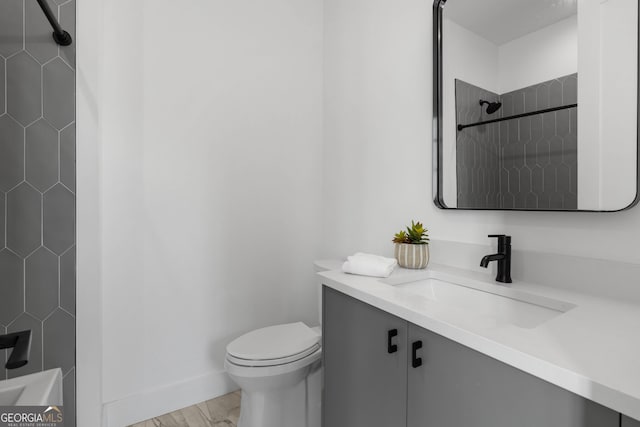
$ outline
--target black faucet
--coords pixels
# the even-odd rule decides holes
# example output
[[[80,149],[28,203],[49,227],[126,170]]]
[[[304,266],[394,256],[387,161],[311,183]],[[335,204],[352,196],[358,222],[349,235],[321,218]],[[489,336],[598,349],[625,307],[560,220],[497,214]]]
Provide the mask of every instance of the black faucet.
[[[488,237],[498,239],[498,253],[484,256],[481,261],[480,266],[486,268],[487,268],[490,261],[498,261],[498,266],[496,280],[497,282],[506,283],[512,283],[511,275],[511,236],[503,235],[489,235]]]
[[[14,348],[5,366],[8,369],[15,369],[24,366],[28,363],[31,345],[31,330],[28,330],[4,335],[0,335],[0,349]]]

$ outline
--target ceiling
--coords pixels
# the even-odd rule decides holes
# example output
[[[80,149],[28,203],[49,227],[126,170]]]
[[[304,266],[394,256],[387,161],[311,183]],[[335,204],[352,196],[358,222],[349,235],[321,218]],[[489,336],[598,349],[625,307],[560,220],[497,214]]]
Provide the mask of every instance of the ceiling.
[[[497,45],[501,45],[515,39],[577,14],[577,0],[448,0],[444,7],[444,17],[451,20]]]

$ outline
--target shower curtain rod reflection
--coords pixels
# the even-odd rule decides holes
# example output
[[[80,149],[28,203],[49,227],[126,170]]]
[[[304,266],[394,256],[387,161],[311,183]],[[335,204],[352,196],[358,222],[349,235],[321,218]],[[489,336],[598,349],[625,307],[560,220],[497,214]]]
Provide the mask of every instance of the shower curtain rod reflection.
[[[463,125],[459,124],[456,130],[461,131],[466,128],[472,127],[504,121],[514,119],[535,115],[547,113],[570,108],[574,108],[578,106],[578,104],[572,104],[556,107],[525,113],[495,119],[483,121],[475,123]]]
[[[38,3],[53,29],[53,39],[58,45],[65,46],[71,45],[73,41],[71,35],[62,28],[53,13],[46,0],[37,0]]]

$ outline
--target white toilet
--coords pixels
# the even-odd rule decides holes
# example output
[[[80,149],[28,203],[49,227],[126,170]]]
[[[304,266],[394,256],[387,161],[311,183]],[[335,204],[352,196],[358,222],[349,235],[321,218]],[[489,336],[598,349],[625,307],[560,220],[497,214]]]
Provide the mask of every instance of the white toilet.
[[[229,375],[242,388],[241,411],[237,427],[320,427],[321,412],[321,328],[311,328],[300,322],[258,329],[241,336],[230,343],[227,347],[225,367]]]

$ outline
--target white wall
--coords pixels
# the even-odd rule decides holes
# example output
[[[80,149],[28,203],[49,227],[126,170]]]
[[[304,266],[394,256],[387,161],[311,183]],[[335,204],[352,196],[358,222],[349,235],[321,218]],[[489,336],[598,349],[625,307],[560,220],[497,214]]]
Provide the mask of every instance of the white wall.
[[[87,37],[99,32],[103,42],[91,47],[101,54],[99,78],[102,91],[98,96],[79,86],[80,98],[92,97],[95,105],[79,105],[79,116],[100,116],[100,123],[78,125],[96,130],[100,141],[96,172],[99,182],[78,198],[79,212],[97,216],[100,235],[92,238],[90,226],[79,226],[79,242],[94,243],[101,253],[97,257],[101,295],[101,315],[102,400],[105,425],[118,427],[219,395],[233,387],[224,374],[223,362],[226,344],[240,334],[257,327],[290,321],[318,322],[312,261],[317,258],[321,234],[322,90],[322,3],[316,0],[235,1],[193,0],[178,3],[166,0],[141,1],[113,0],[103,3],[104,29],[84,27]],[[79,58],[81,69],[93,67],[98,58]],[[97,193],[98,213],[86,206]],[[90,11],[79,9],[80,23]],[[79,149],[79,163],[86,161]],[[98,425],[93,419],[85,425]],[[79,289],[86,284],[79,278]]]
[[[482,212],[438,210],[431,201],[431,137],[432,97],[431,38],[432,33],[431,3],[418,0],[401,0],[391,3],[381,0],[325,0],[325,188],[324,255],[346,255],[358,250],[392,255],[391,236],[413,218],[424,221],[435,239],[484,244],[488,244],[487,234],[498,232],[512,234],[514,247],[518,249],[640,263],[637,241],[640,237],[640,208],[617,213]],[[357,74],[362,82],[377,82],[369,86],[349,84]]]
[[[533,32],[504,44],[499,47],[499,94],[505,93],[578,72],[578,21],[576,15]]]
[[[76,83],[77,94],[76,99],[77,144],[76,151],[77,167],[76,202],[77,282],[76,297],[77,301],[76,316],[76,402],[78,426],[100,426],[103,413],[102,386],[102,318],[100,249],[100,177],[101,113],[97,102],[102,96],[101,78],[103,38],[103,0],[85,0],[77,3],[76,50],[77,54]]]
[[[457,207],[456,143],[457,139],[455,93],[455,79],[459,79],[495,93],[501,93],[499,89],[499,51],[497,46],[483,38],[450,20],[444,20],[443,25],[443,74],[443,101],[443,170],[446,177],[443,189],[443,199],[448,207]]]
[[[618,208],[629,205],[634,199],[636,195],[637,150],[638,88],[637,84],[638,66],[638,2],[633,0],[609,0],[601,4],[601,30],[602,42],[600,47],[601,61],[609,66],[601,70],[600,108],[601,116],[601,166],[602,170],[601,205],[604,209]]]
[[[601,182],[602,172],[600,162],[602,149],[600,128],[601,124],[601,69],[600,65],[601,57],[600,47],[602,42],[601,31],[600,0],[583,0],[578,9],[578,31],[579,37],[578,54],[580,74],[578,80],[578,101],[579,105],[578,136],[579,149],[577,154],[578,164],[578,207],[592,206],[598,209],[602,204]]]
[[[578,12],[580,74],[578,88],[579,115],[578,126],[579,141],[578,160],[578,207],[585,209],[619,209],[630,204],[636,196],[637,142],[637,102],[638,42],[637,23],[638,3],[634,0],[585,0],[580,5]],[[608,64],[600,68],[599,64]]]
[[[486,245],[489,232],[511,233],[517,249],[619,260],[639,264],[640,209],[612,214],[440,211],[431,202],[431,4],[420,0],[324,0],[324,65],[320,54],[323,10],[318,0],[276,0],[265,4],[253,1],[191,0],[178,4],[167,1],[86,0],[78,6],[78,388],[79,425],[98,425],[104,411],[104,425],[118,426],[200,400],[229,387],[220,369],[225,344],[238,333],[265,324],[297,319],[313,322],[318,312],[310,261],[319,256],[339,256],[362,250],[391,255],[391,236],[413,218],[426,222],[433,238]],[[321,103],[323,71],[325,77],[324,108]],[[321,116],[325,118],[323,145]],[[246,230],[240,238],[233,231]]]

